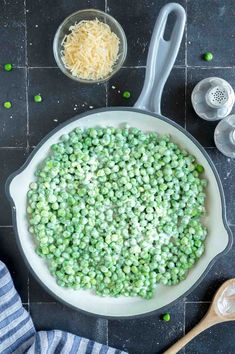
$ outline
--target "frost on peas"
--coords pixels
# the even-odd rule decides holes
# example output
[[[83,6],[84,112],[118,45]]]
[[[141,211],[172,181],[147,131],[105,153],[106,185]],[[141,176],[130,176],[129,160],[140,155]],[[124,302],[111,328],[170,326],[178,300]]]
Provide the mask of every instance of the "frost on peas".
[[[148,299],[152,297],[157,283],[172,285],[179,283],[204,251],[204,241],[207,233],[199,218],[206,212],[204,206],[206,181],[200,178],[203,167],[198,165],[194,157],[183,151],[175,144],[171,142],[169,136],[158,137],[156,133],[145,133],[137,129],[124,126],[124,128],[91,128],[84,130],[78,128],[62,137],[59,143],[52,146],[51,153],[36,173],[36,180],[29,185],[27,210],[30,226],[30,231],[37,240],[38,246],[37,253],[48,260],[49,269],[56,278],[59,285],[76,289],[90,289],[101,296],[140,296]]]

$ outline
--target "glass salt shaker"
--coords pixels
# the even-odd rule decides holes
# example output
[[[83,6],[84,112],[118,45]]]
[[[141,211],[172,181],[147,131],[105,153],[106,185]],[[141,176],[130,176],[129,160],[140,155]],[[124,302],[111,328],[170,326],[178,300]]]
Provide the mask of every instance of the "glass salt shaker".
[[[221,153],[228,157],[233,158],[235,157],[235,114],[228,116],[227,117],[220,121],[215,130],[214,135],[215,144],[217,148],[221,151]]]
[[[223,79],[216,77],[210,77],[200,81],[195,87],[192,93],[191,98],[192,104],[194,109],[198,116],[206,120],[211,121],[219,120],[224,118],[229,115],[234,105],[235,97],[233,89],[229,83]]]

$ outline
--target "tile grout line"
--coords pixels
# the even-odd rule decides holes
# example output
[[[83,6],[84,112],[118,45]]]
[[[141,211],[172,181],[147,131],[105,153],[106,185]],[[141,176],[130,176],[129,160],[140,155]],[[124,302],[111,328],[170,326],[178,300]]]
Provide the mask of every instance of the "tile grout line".
[[[195,69],[204,69],[202,70],[207,69],[235,69],[235,66],[211,66],[207,65],[209,66],[201,65],[189,65],[188,68]]]
[[[105,84],[105,104],[107,108],[108,106],[108,85],[109,85],[107,81]]]
[[[104,0],[105,5],[104,3],[105,7],[105,11],[107,14],[108,10],[108,0]]]
[[[52,301],[31,301],[31,304],[43,305],[44,304],[58,304],[58,302]]]
[[[59,69],[58,66],[28,66],[28,68],[29,70],[34,69]]]
[[[107,320],[107,324],[106,337],[106,345],[109,345],[109,320]]]
[[[27,42],[28,37],[27,30],[27,15],[26,8],[27,8],[26,4],[26,0],[24,0],[24,5],[25,25],[25,62],[26,66],[25,71],[25,88],[26,108],[26,149],[28,152],[29,148],[29,118],[28,99],[28,61]],[[30,314],[30,305],[29,300],[30,302],[29,291],[29,272],[27,275],[27,289],[28,307],[28,311]]]
[[[187,301],[186,299],[185,304],[209,304],[212,302],[210,301]]]
[[[25,88],[26,100],[26,137],[27,150],[29,150],[29,115],[28,98],[28,60],[27,41],[28,37],[27,28],[27,13],[26,8],[27,10],[26,1],[28,0],[24,0],[24,4],[25,22],[25,52],[26,70],[26,84]]]
[[[26,142],[27,146],[26,144],[27,151],[28,151],[30,147],[29,144],[29,109],[28,100],[29,102],[28,97],[28,68],[26,68],[26,88],[25,86],[26,92],[26,119],[27,127],[26,134],[27,134],[26,138]]]
[[[27,285],[27,290],[28,304],[27,302],[28,306],[28,311],[30,314],[30,296],[29,291],[30,283],[29,274],[28,272]]]
[[[26,0],[24,0],[24,7],[25,23],[25,64],[26,64],[25,66],[27,69],[28,65],[28,60],[27,45],[27,36],[28,38],[27,31],[27,17],[26,6],[27,8],[26,4]]]
[[[24,150],[28,148],[26,146],[22,147],[10,146],[0,146],[0,149],[11,149],[20,150]]]
[[[122,66],[122,69],[146,69],[146,65],[141,65],[143,66],[139,65],[140,66],[136,65],[138,66]]]

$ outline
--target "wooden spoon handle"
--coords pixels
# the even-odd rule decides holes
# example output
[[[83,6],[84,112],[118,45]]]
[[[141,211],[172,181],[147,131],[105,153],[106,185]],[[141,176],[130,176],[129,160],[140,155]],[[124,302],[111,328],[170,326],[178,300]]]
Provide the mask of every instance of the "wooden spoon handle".
[[[217,323],[213,321],[211,321],[206,315],[196,326],[183,337],[167,350],[162,354],[176,354],[181,349],[189,342],[195,337],[206,329]]]

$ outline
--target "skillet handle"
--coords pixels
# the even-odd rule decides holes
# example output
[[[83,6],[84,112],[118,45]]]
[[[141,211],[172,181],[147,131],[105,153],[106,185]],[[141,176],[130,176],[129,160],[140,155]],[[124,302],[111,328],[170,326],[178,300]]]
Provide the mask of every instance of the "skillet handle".
[[[163,88],[173,66],[180,46],[183,35],[186,19],[186,14],[184,8],[180,5],[176,3],[169,3],[162,8],[157,19],[153,32],[148,53],[145,78],[143,89],[134,107],[145,110],[161,114],[161,99]],[[174,12],[176,16],[176,21],[169,41],[167,41],[163,38],[169,14]]]

